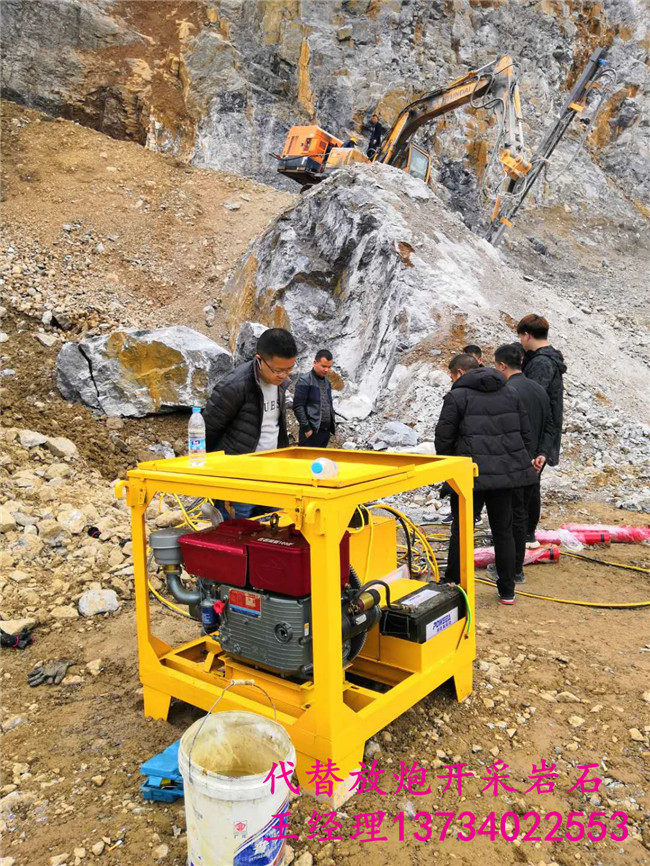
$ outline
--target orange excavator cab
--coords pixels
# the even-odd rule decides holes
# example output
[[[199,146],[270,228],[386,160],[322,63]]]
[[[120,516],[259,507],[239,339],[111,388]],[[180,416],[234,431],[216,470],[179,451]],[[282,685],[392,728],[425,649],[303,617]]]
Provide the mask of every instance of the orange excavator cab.
[[[309,186],[321,180],[323,169],[330,151],[334,148],[340,148],[344,142],[317,126],[293,126],[289,131],[279,160],[278,167],[279,172],[303,185]]]

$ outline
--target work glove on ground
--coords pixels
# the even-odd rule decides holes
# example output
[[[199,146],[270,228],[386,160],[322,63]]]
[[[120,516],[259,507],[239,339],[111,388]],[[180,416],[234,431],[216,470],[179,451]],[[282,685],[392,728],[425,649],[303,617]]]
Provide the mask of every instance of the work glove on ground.
[[[23,628],[20,633],[11,635],[0,628],[0,645],[4,648],[14,648],[23,649],[27,646],[32,643],[32,638],[30,628]]]
[[[65,676],[68,669],[74,662],[66,658],[50,661],[33,669],[27,676],[28,684],[33,687],[43,684],[42,683],[59,685]]]

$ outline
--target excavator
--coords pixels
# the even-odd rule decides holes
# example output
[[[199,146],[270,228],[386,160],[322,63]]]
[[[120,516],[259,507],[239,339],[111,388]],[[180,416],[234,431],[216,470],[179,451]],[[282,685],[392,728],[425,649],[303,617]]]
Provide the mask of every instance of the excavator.
[[[497,140],[488,159],[484,175],[485,180],[498,161],[500,167],[498,184],[492,195],[494,203],[486,238],[496,246],[542,172],[546,169],[549,159],[575,117],[579,117],[585,127],[577,149],[581,148],[605,98],[605,85],[616,80],[616,72],[606,65],[606,48],[598,47],[593,52],[562,106],[559,114],[529,161],[525,157],[521,104],[517,72],[512,58],[506,55],[441,87],[426,94],[403,108],[371,161],[355,147],[343,147],[343,141],[317,126],[293,126],[289,131],[282,151],[278,158],[278,172],[298,182],[304,190],[325,179],[334,171],[345,166],[376,162],[396,167],[428,183],[431,172],[430,153],[413,142],[416,132],[424,125],[447,113],[469,104],[472,108],[494,110],[497,122]],[[594,111],[591,97],[601,89]]]

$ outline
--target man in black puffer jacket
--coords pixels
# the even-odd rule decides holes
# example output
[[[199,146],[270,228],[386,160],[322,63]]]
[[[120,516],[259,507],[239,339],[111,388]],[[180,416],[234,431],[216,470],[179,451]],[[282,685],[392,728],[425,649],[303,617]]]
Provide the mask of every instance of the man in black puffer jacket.
[[[524,375],[542,386],[550,398],[552,419],[555,429],[555,435],[546,463],[551,466],[556,466],[559,462],[563,420],[563,376],[567,370],[562,353],[548,343],[549,322],[543,317],[535,314],[528,314],[518,323],[517,332],[522,346],[525,351],[523,370]],[[534,534],[539,521],[541,509],[541,492],[538,484],[537,491],[530,500],[527,539],[527,547],[534,548],[539,546]]]
[[[519,343],[501,345],[495,352],[495,368],[505,377],[508,387],[516,390],[526,410],[531,428],[531,441],[529,452],[533,466],[537,473],[537,483],[513,490],[513,528],[516,550],[516,583],[525,582],[523,567],[526,549],[531,498],[536,497],[539,502],[539,477],[555,441],[555,428],[552,418],[550,400],[544,388],[535,381],[524,376],[522,372],[523,350]]]
[[[288,439],[286,425],[285,396],[291,374],[296,364],[297,348],[293,336],[286,330],[277,328],[265,331],[259,338],[255,358],[238,366],[215,386],[203,414],[206,426],[206,447],[208,452],[224,450],[226,454],[241,454],[287,447]],[[234,513],[237,518],[254,517],[256,506],[234,502]],[[219,505],[224,517],[227,512]]]
[[[535,483],[536,473],[529,456],[530,438],[530,425],[524,406],[515,390],[505,388],[506,380],[502,374],[491,368],[481,368],[471,355],[463,354],[452,359],[448,367],[454,385],[445,397],[435,432],[436,453],[444,455],[471,457],[478,467],[479,473],[474,489],[474,510],[478,512],[485,504],[493,538],[498,579],[497,584],[500,601],[505,604],[515,604],[515,546],[512,521],[512,490]],[[460,582],[458,497],[453,493],[451,500],[453,517],[445,581]]]

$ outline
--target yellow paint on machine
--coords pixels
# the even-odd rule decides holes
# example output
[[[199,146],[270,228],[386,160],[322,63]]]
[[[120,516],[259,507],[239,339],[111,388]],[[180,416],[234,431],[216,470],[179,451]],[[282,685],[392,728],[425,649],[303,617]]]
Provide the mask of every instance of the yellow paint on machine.
[[[472,663],[475,657],[472,489],[476,467],[468,458],[299,448],[228,457],[222,452],[208,454],[204,467],[190,467],[187,457],[142,463],[115,487],[117,497],[125,496],[131,512],[140,680],[143,686],[145,716],[165,720],[173,696],[208,711],[232,680],[253,680],[270,694],[277,709],[277,718],[290,735],[297,753],[297,775],[303,791],[314,791],[306,772],[318,761],[333,760],[343,778],[329,800],[336,807],[351,795],[352,771],[359,769],[367,740],[447,680],[453,679],[458,700],[463,700],[472,690]],[[220,646],[217,635],[202,636],[174,648],[152,633],[149,601],[145,510],[158,493],[246,502],[283,509],[284,517],[299,528],[311,547],[312,616],[314,681],[299,682],[254,668],[228,655]],[[421,645],[381,634],[378,624],[369,633],[364,649],[347,667],[341,667],[342,639],[340,582],[329,578],[339,571],[339,544],[358,505],[447,480],[459,496],[461,579],[472,615],[470,628],[464,618]],[[397,566],[397,539],[394,519],[377,516],[369,526],[351,536],[351,561],[358,574],[376,578],[389,574]],[[218,710],[247,710],[271,718],[274,712],[256,688],[243,684],[227,690]],[[339,464],[339,477],[317,482],[311,479],[310,464],[318,456],[326,456]],[[401,579],[390,586],[395,600],[423,585],[421,581]],[[371,688],[372,683],[381,684],[382,692]]]

